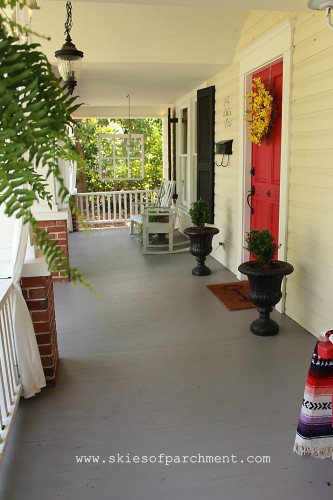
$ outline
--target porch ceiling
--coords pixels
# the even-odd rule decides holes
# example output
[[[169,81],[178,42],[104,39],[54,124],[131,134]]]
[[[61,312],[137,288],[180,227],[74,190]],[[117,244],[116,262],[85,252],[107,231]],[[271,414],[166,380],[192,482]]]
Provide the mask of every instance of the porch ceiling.
[[[232,63],[240,32],[251,10],[290,10],[290,0],[277,0],[270,2],[263,0],[177,0],[74,0],[72,38],[78,49],[84,52],[83,68],[76,92],[83,105],[78,112],[78,116],[128,116],[127,94],[131,94],[132,116],[163,116],[175,101]],[[41,11],[34,11],[33,29],[51,36],[51,42],[41,41],[42,46],[51,63],[55,64],[54,52],[64,44],[65,0],[38,0]],[[293,9],[307,11],[306,0],[293,0]]]

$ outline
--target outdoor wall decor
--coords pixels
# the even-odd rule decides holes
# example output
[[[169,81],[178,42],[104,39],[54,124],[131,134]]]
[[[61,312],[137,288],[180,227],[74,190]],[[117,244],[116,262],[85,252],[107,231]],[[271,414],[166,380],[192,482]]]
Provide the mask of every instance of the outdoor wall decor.
[[[249,137],[250,141],[258,145],[260,145],[264,139],[268,138],[271,130],[273,106],[273,97],[262,81],[260,77],[254,77],[252,81],[252,90],[246,94],[245,98],[249,108],[246,110],[244,119],[249,122]]]
[[[225,131],[228,127],[229,129],[232,125],[232,116],[231,101],[230,96],[227,96],[224,101],[223,108],[223,118],[225,127]]]

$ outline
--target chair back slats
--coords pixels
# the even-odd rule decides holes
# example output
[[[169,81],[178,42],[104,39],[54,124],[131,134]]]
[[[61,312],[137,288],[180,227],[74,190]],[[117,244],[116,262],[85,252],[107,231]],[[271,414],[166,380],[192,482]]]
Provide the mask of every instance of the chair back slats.
[[[175,187],[175,181],[163,180],[156,197],[156,202],[155,206],[158,207],[170,207],[172,202],[172,197],[174,193]]]

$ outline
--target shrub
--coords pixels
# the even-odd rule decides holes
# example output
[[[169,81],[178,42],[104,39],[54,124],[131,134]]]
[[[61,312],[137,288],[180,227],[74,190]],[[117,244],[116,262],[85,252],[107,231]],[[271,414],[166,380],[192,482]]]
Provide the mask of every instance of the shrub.
[[[191,206],[189,212],[192,222],[198,229],[202,229],[205,225],[210,219],[210,210],[207,204],[203,199],[199,199],[191,204]]]
[[[271,261],[273,260],[277,250],[279,246],[275,241],[274,237],[268,229],[259,230],[257,229],[252,229],[247,233],[245,241],[247,245],[246,248],[250,253],[255,260],[262,264],[266,266],[270,265]]]

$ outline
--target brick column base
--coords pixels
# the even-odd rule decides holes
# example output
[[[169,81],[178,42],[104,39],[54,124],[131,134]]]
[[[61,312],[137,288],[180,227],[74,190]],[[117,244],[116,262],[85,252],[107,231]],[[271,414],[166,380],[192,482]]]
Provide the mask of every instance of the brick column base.
[[[38,221],[38,225],[41,230],[47,231],[51,240],[55,240],[58,244],[60,248],[64,253],[68,261],[69,259],[68,241],[67,220],[50,220],[46,221]],[[61,281],[64,282],[68,282],[71,278],[62,271],[57,271],[52,273],[52,277],[53,281],[57,282]]]
[[[79,226],[79,222],[77,216],[73,211],[72,206],[70,206],[72,221],[73,232],[78,232],[80,228]],[[72,197],[72,200],[75,204],[75,197]]]
[[[41,277],[27,277],[21,279],[21,284],[23,295],[27,304],[32,320],[35,332],[44,372],[47,384],[54,386],[56,382],[56,375],[59,356],[58,352],[57,337],[55,314],[54,299],[53,282],[51,276]]]

